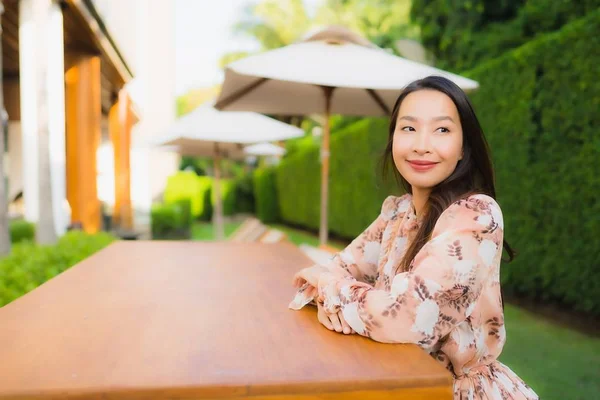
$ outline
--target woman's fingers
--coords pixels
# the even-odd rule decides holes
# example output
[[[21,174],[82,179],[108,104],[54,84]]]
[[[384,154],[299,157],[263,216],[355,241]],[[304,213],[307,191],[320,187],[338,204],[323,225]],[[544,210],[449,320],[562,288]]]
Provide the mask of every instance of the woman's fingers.
[[[321,305],[318,305],[318,319],[326,328],[330,330],[334,330],[333,326],[329,318],[324,311]]]
[[[349,334],[353,333],[353,330],[352,329],[345,320],[341,311],[338,312],[338,317],[341,324],[342,328],[344,334]]]
[[[338,314],[330,314],[328,315],[331,322],[335,331],[338,332],[342,333],[342,325],[339,319]]]
[[[293,284],[294,287],[299,288],[301,287],[307,282],[301,274],[302,271],[301,271],[294,275],[292,284]]]

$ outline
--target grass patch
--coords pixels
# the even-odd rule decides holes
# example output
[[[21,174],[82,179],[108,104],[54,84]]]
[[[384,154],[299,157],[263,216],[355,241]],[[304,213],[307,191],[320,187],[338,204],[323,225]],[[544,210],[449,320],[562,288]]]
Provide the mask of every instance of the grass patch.
[[[315,247],[319,247],[319,240],[318,236],[310,232],[288,227],[284,225],[275,224],[273,225],[268,225],[271,227],[280,230],[286,234],[291,242],[297,245],[304,243]],[[340,241],[333,240],[329,240],[328,245],[335,248],[342,249],[347,245]]]
[[[557,325],[545,319],[542,319],[527,311],[507,304],[505,308],[505,318],[507,330],[507,341],[499,360],[508,366],[528,384],[534,389],[541,399],[550,400],[554,399],[558,400],[567,399],[572,400],[596,398],[600,390],[600,338],[594,338],[565,327]]]
[[[192,233],[191,231],[192,240],[205,241],[210,241],[215,240],[215,235],[213,225],[210,223],[199,222],[195,222],[192,226]],[[241,225],[241,222],[237,222],[233,223],[225,223],[225,236],[228,237]]]

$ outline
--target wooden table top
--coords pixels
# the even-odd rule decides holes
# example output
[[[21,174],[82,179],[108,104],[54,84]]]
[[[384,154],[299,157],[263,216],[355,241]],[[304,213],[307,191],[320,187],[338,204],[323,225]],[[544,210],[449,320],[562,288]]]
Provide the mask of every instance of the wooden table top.
[[[0,398],[67,398],[140,399],[163,398],[344,399],[451,399],[452,377],[446,370],[417,346],[381,344],[357,335],[347,336],[327,330],[318,323],[314,306],[295,312],[286,308],[294,293],[291,281],[295,271],[312,263],[292,244],[268,244],[122,241],[115,243],[24,296],[0,309]]]

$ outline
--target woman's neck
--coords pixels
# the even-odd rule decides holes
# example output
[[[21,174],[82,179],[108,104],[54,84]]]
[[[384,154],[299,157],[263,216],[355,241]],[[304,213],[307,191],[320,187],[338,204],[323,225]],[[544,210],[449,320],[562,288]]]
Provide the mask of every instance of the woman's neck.
[[[415,209],[415,213],[418,218],[422,216],[426,206],[428,198],[431,192],[431,189],[412,187],[412,199],[413,205]]]

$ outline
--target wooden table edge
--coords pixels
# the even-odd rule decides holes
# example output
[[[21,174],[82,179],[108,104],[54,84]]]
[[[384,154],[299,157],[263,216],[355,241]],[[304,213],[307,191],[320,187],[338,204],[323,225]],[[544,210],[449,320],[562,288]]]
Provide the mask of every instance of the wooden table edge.
[[[165,386],[150,388],[118,387],[79,389],[56,389],[45,391],[10,393],[0,393],[0,399],[22,400],[29,399],[113,399],[132,400],[165,398],[174,399],[229,399],[234,400],[246,398],[257,400],[273,400],[290,398],[307,399],[343,399],[394,398],[398,399],[397,395],[411,395],[410,399],[443,399],[447,393],[452,399],[452,377],[448,379],[422,379],[369,381],[364,383],[348,382],[310,382],[287,384],[253,385],[219,386],[191,386],[187,387],[175,386]],[[438,397],[411,397],[418,394],[429,395],[434,394]]]

